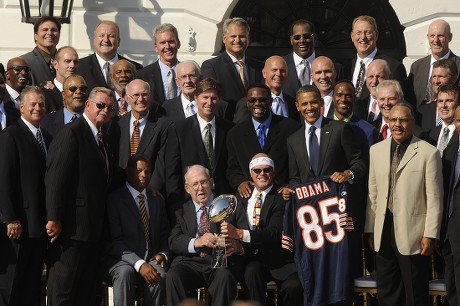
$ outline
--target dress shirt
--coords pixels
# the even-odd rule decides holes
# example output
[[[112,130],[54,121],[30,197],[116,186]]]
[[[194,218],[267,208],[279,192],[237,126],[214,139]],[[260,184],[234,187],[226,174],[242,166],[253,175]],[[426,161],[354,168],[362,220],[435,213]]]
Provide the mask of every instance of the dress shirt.
[[[432,68],[434,63],[439,60],[436,60],[433,55],[431,55],[430,62],[430,67],[428,77],[428,82],[431,83]],[[443,59],[449,59],[449,58],[451,51],[449,50],[440,60]]]
[[[197,112],[197,107],[196,102],[195,100],[191,101],[186,98],[183,94],[180,95],[181,99],[182,107],[186,118],[190,116],[188,116],[188,110],[187,108],[190,103],[192,103],[194,105],[195,113]]]
[[[363,59],[358,56],[360,55],[356,55],[356,62],[352,78],[352,83],[355,84],[357,83],[358,76],[361,65],[360,64],[361,60],[364,62],[366,71],[366,73],[369,65],[373,60],[377,52],[377,48],[375,48],[375,50],[369,54],[366,58]],[[364,81],[363,86],[365,86],[365,76],[363,81]]]
[[[4,104],[1,100],[0,102],[0,130],[2,130],[6,128],[6,112],[4,108]]]
[[[146,118],[148,117],[149,113],[146,114],[146,115],[138,120],[139,122],[139,128],[140,138],[139,138],[141,141],[142,136],[147,120]],[[134,121],[137,120],[131,113],[130,120],[130,133],[129,131],[130,139],[134,131]]]
[[[7,84],[4,85],[6,85],[6,89],[9,95],[13,101],[14,104],[17,109],[19,109],[20,102],[19,100],[20,94],[15,90]]]
[[[75,114],[70,113],[67,109],[68,108],[63,108],[64,120],[64,124],[66,124],[70,123],[72,118],[74,115]],[[77,115],[76,113],[77,118],[81,118],[79,117],[83,114],[79,113]]]
[[[232,55],[228,52],[226,51],[229,56],[234,64],[234,66],[236,70],[238,73],[239,75],[240,67],[237,63],[237,61],[241,61],[243,64],[243,70],[247,81],[249,82],[249,77],[246,64],[245,57],[245,56],[241,59],[237,59],[236,57]]]
[[[268,134],[268,133],[272,118],[272,114],[270,113],[269,117],[262,123],[261,123],[257,121],[252,117],[251,118],[256,134],[257,136],[258,132],[259,125],[263,124],[265,127],[265,136],[269,135]]]
[[[320,147],[321,141],[321,127],[323,116],[320,116],[317,121],[313,124],[316,128],[315,133],[317,137],[318,141],[318,147]],[[309,135],[311,124],[307,123],[309,122],[304,121],[305,125],[305,130],[306,148],[308,155],[309,156],[310,156],[309,143],[309,139],[310,135]]]
[[[324,117],[327,117],[327,115],[331,106],[333,105],[332,100],[333,90],[331,90],[327,95],[323,97],[324,104],[323,109],[323,113]]]
[[[89,126],[92,132],[97,145],[99,145],[99,141],[98,134],[99,130],[97,128],[86,115],[87,114],[83,113],[83,118],[85,119]]]
[[[175,69],[176,65],[180,62],[177,61],[175,66],[170,67],[165,64],[160,60],[158,60],[159,65],[161,73],[163,87],[164,95],[166,98],[167,96],[168,83],[169,73],[172,71],[170,70],[175,71]],[[179,86],[176,86],[176,95],[177,97],[180,93],[180,89]],[[174,80],[176,78],[175,75],[173,76]]]
[[[442,126],[440,132],[437,142],[437,148],[439,148],[440,142],[442,138],[444,128],[447,127],[449,129],[449,133],[447,142],[448,144],[455,131],[455,126],[453,122],[450,125],[446,126],[444,122],[442,125],[440,126]]]
[[[387,124],[387,130],[386,128],[387,134],[387,138],[390,138],[391,136],[391,131],[389,125],[389,123],[386,123],[383,117],[382,116],[382,121],[380,126],[378,130],[379,133],[379,135],[384,125]]]
[[[343,119],[342,120],[338,119],[334,111],[333,118],[334,120],[338,121],[349,122],[351,118],[353,115],[353,114],[352,112],[350,116]]]
[[[63,84],[60,82],[55,78],[53,81],[54,84],[57,89],[61,92],[63,91]]]
[[[370,113],[371,113],[373,101],[377,102],[376,103],[375,115],[374,116],[373,121],[375,121],[378,117],[380,113],[380,109],[379,108],[377,99],[376,99],[371,95],[368,97],[370,98],[369,103],[367,114],[368,117]],[[366,119],[367,121],[367,118]]]
[[[206,121],[197,114],[196,114],[200,128],[200,132],[202,136],[203,144],[204,142],[207,128],[207,124],[210,123],[211,125],[211,132],[213,144],[213,148],[215,149],[215,142],[216,128],[215,117],[214,115],[213,119],[209,122]]]
[[[39,128],[36,127],[25,119],[25,118],[21,116],[21,119],[26,125],[30,130],[35,138],[36,138],[36,136],[38,129],[40,129],[41,135],[42,133],[43,146],[45,151],[45,155],[47,155],[48,152],[47,151],[46,143],[44,142],[43,133],[39,126]],[[38,143],[38,140],[37,141]]]
[[[275,94],[271,93],[271,97],[272,97],[274,103],[276,97],[279,97],[279,99],[281,99],[280,107],[282,110],[283,114],[287,115],[284,117],[288,117],[289,115],[289,113],[287,107],[286,100],[285,100],[282,92],[279,92],[281,93],[277,96]],[[275,113],[276,108],[274,104],[272,102],[271,110],[272,108],[272,113]]]
[[[188,252],[192,254],[198,253],[197,252],[198,250],[194,248],[194,243],[198,236],[198,230],[200,223],[200,219],[202,212],[201,207],[199,204],[192,200],[195,207],[196,219],[197,223],[196,230],[196,237],[191,239],[189,242],[188,247]],[[213,199],[213,195],[211,193],[211,196],[209,200],[206,204],[205,206],[206,208],[207,213],[209,210],[210,205]]]
[[[297,74],[298,79],[300,80],[300,76],[303,71],[304,67],[303,62],[301,61],[305,60],[302,58],[294,52],[293,53],[293,58]],[[313,52],[311,56],[305,59],[308,61],[310,68],[310,72],[311,70],[311,65],[313,61],[314,61],[316,57],[315,52]],[[309,84],[311,84],[311,78],[309,81]]]
[[[98,63],[106,81],[110,79],[110,76],[106,76],[104,66],[106,62],[109,62],[110,64],[110,70],[117,61],[118,63],[118,55],[115,55],[115,57],[108,61],[105,60],[96,53],[95,54],[98,61]]]
[[[251,196],[248,200],[247,211],[247,217],[248,223],[251,229],[252,231],[253,229],[252,221],[253,219],[253,214],[256,201],[258,192],[260,191],[255,188],[254,188]],[[242,241],[247,243],[251,243],[251,238],[249,230],[243,230],[243,237]],[[261,209],[262,209],[264,201],[268,193],[269,193],[273,186],[273,183],[271,186],[261,192],[261,200],[262,198]]]

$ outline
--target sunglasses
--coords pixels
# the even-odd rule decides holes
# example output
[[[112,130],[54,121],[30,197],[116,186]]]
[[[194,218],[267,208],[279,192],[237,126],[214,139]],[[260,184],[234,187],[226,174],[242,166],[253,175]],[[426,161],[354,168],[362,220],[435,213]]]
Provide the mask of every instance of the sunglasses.
[[[262,172],[265,174],[271,173],[272,169],[271,167],[266,167],[268,168],[258,169],[252,169],[253,172],[257,174],[260,174]]]
[[[270,100],[270,98],[266,97],[261,97],[259,98],[249,98],[247,101],[252,104],[257,102],[258,101],[264,103],[269,102]]]
[[[294,35],[292,36],[294,40],[298,40],[297,41],[301,39],[301,38],[305,39],[309,39],[313,37],[315,35],[313,34],[300,34],[298,35]]]
[[[18,65],[11,67],[6,70],[13,70],[17,72],[21,72],[23,70],[27,73],[29,73],[31,70],[31,68],[27,66],[23,66]]]
[[[68,89],[69,91],[73,93],[77,91],[78,88],[81,92],[86,92],[88,89],[88,87],[84,85],[83,85],[78,87],[76,86],[70,86]]]
[[[96,102],[90,101],[94,103],[95,103],[97,108],[101,110],[102,110],[106,108],[111,112],[113,112],[115,108],[113,105],[110,105],[103,102]]]

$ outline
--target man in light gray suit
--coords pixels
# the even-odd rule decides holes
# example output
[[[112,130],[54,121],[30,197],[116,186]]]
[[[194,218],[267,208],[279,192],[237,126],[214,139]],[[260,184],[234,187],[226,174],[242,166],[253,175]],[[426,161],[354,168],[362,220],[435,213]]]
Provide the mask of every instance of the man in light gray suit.
[[[162,296],[164,292],[164,281],[166,273],[164,268],[168,258],[168,239],[169,227],[165,214],[165,208],[164,201],[159,197],[153,197],[152,193],[146,189],[149,183],[151,174],[151,165],[149,159],[141,155],[134,155],[129,159],[127,169],[127,183],[109,196],[107,209],[111,239],[108,250],[109,260],[109,272],[114,288],[114,305],[134,306],[135,300],[135,289],[136,283],[144,282],[144,305],[162,305]]]

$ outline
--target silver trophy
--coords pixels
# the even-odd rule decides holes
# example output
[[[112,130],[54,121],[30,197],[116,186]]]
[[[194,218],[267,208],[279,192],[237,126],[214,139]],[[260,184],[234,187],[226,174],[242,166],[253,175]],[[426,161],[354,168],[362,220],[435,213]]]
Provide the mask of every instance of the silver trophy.
[[[227,194],[223,194],[214,199],[211,203],[208,211],[208,215],[210,222],[216,223],[220,223],[227,220],[234,212],[237,206],[237,198],[233,195]],[[220,229],[220,224],[217,227],[217,242],[216,246],[212,251],[212,268],[220,268],[227,267],[227,259],[225,255],[226,253],[225,238],[221,236]]]

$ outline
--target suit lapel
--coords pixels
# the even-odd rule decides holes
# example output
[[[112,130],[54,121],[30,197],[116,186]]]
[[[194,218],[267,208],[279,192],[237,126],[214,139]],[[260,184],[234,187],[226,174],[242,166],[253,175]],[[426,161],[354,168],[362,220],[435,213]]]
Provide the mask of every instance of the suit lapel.
[[[44,158],[45,158],[44,154],[35,136],[29,128],[23,121],[24,120],[20,119],[19,118],[18,123],[22,129],[23,133],[24,133],[28,140],[27,141],[31,143],[33,143],[33,148],[36,152],[36,154],[38,154]],[[47,147],[46,143],[45,146]]]
[[[260,221],[262,221],[265,223],[267,223],[268,213],[270,212],[274,202],[274,197],[272,193],[276,187],[277,186],[273,186],[269,193],[267,194],[265,199],[264,199],[260,215]]]
[[[263,151],[268,152],[273,144],[278,138],[279,137],[280,129],[279,125],[277,123],[282,119],[278,116],[272,113],[272,118],[268,132],[266,140]]]
[[[303,165],[308,173],[307,176],[310,177],[315,177],[315,176],[312,171],[309,162],[309,158],[307,150],[306,142],[305,129],[305,124],[302,124],[302,128],[296,132],[295,131],[297,140],[294,145],[296,146],[295,150],[293,151],[298,152],[300,152],[300,157],[298,162],[303,164],[299,165],[299,169],[301,169]]]
[[[104,83],[106,87],[107,85],[107,84],[103,74],[96,56],[94,52],[91,58],[93,68],[92,70],[94,74],[95,79],[99,81],[100,83],[100,84]]]
[[[398,172],[400,172],[407,164],[418,152],[418,144],[417,140],[414,135],[411,141],[411,142],[407,148],[405,153],[399,164],[397,171]]]
[[[157,124],[155,120],[150,120],[152,115],[153,117],[154,115],[153,110],[148,116],[146,119],[146,124],[143,131],[140,141],[139,146],[136,153],[143,153],[150,143],[152,138],[155,134],[155,129]]]
[[[121,134],[120,132],[120,138],[119,155],[120,165],[127,165],[128,160],[130,156],[130,137],[131,139],[130,131],[130,127],[129,125],[131,116],[132,116],[131,112],[128,113],[120,118],[119,122]]]
[[[198,224],[195,210],[195,206],[191,200],[190,201],[184,204],[184,219],[187,227],[188,233],[191,237],[195,237],[197,233],[197,224]]]
[[[230,75],[233,79],[234,84],[238,84],[240,91],[241,92],[245,93],[245,89],[243,85],[239,75],[232,60],[226,52],[224,50],[223,55],[223,61],[226,67],[226,69],[229,73]],[[249,75],[249,66],[247,61],[245,62],[248,73]]]
[[[215,116],[216,128],[215,143],[214,154],[215,156],[214,161],[214,165],[212,165],[213,169],[215,169],[217,164],[218,164],[218,160],[222,151],[222,147],[224,146],[224,137],[225,131],[223,127],[222,126],[222,122],[220,118],[216,117]]]
[[[192,135],[191,139],[195,139],[199,143],[197,149],[200,161],[203,161],[203,165],[207,165],[208,157],[207,159],[207,154],[205,149],[201,132],[199,123],[197,118],[198,114],[196,114],[191,118],[193,118],[192,123]]]

